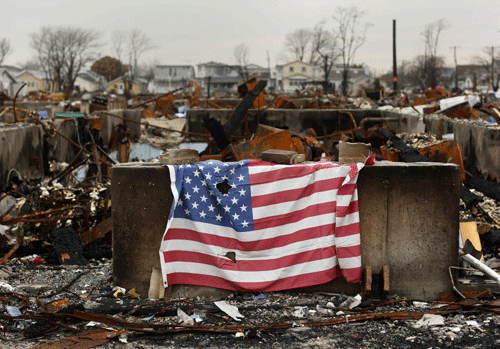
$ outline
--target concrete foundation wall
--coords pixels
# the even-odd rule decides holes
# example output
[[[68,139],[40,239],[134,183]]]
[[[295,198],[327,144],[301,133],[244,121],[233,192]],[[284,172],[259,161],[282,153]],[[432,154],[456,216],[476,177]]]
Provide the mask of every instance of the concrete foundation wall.
[[[318,135],[324,135],[333,133],[339,130],[344,130],[351,129],[353,126],[350,116],[344,112],[350,112],[358,125],[365,117],[382,117],[382,112],[378,110],[346,110],[342,112],[332,109],[268,109],[258,111],[252,109],[248,111],[248,121],[250,133],[254,133],[258,123],[276,127],[282,127],[287,126],[291,132],[298,132],[311,127],[315,129]],[[233,109],[193,109],[187,111],[187,130],[191,132],[204,133],[205,129],[202,118],[206,115],[215,118],[224,124],[233,112]],[[240,126],[239,134],[244,136],[245,126],[244,121]]]
[[[457,166],[446,164],[409,164],[381,162],[373,166],[366,167],[361,171],[358,182],[363,265],[370,265],[377,274],[385,264],[390,265],[391,281],[391,292],[406,297],[430,300],[439,298],[439,292],[451,291],[451,282],[448,275],[448,266],[457,264],[458,238],[459,173]],[[135,287],[142,296],[148,293],[151,268],[160,266],[158,251],[172,201],[168,168],[157,164],[120,164],[112,167],[113,227],[113,274],[115,284],[128,289]],[[348,284],[343,280],[335,280],[329,283],[305,289],[309,291],[321,290],[354,294],[360,291],[360,284]],[[180,286],[172,291],[178,296],[188,296],[206,292],[194,286]]]
[[[55,112],[63,112],[64,108],[58,105],[58,102],[17,102],[16,107],[23,109],[37,111],[47,111],[49,117],[53,117]],[[13,106],[13,102],[7,100],[4,105],[7,106]]]
[[[108,147],[113,128],[117,125],[122,124],[130,130],[130,136],[133,141],[139,139],[141,134],[140,128],[140,124],[128,121],[108,115],[104,114],[102,116],[102,122],[101,137],[102,137],[104,146]],[[140,122],[141,120],[141,110],[137,109],[125,110],[127,109],[115,109],[109,111],[109,113],[130,119]]]
[[[472,120],[454,120],[445,116],[435,115],[425,116],[426,132],[434,134],[438,136],[449,133],[454,133],[454,138],[461,149],[465,170],[472,173],[478,172],[486,178],[500,183],[500,153],[500,128],[497,126],[489,126],[482,122]]]
[[[9,125],[5,125],[0,128],[0,189],[4,190],[7,184],[7,179],[9,172],[13,169],[17,170],[24,179],[42,178],[44,174],[42,161],[43,141],[43,131],[41,126],[29,125],[26,124],[13,126]],[[13,171],[10,178],[14,175]]]

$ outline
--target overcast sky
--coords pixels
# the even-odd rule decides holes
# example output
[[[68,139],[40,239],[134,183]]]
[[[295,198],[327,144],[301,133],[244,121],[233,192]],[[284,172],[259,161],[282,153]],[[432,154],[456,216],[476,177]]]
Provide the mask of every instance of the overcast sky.
[[[250,62],[267,67],[267,51],[269,51],[271,65],[283,64],[284,38],[286,34],[300,28],[311,28],[321,20],[327,20],[333,29],[332,16],[338,6],[355,5],[365,12],[364,21],[372,24],[368,31],[365,44],[359,49],[355,59],[355,63],[364,63],[379,74],[392,68],[392,19],[397,20],[398,61],[408,60],[425,51],[421,33],[426,24],[446,17],[451,26],[441,36],[438,54],[445,56],[447,65],[453,65],[453,46],[459,46],[457,53],[459,65],[469,63],[473,55],[480,54],[485,46],[500,46],[500,2],[496,0],[357,0],[344,1],[324,0],[147,0],[2,0],[0,8],[0,36],[11,39],[12,51],[4,64],[16,64],[26,61],[35,55],[29,46],[30,34],[45,26],[69,25],[96,29],[102,33],[104,46],[100,52],[101,56],[112,55],[110,38],[113,31],[138,28],[147,33],[157,48],[146,53],[141,59],[141,63],[178,64],[195,64],[212,61],[234,64],[233,51],[237,44],[246,43],[250,50]]]

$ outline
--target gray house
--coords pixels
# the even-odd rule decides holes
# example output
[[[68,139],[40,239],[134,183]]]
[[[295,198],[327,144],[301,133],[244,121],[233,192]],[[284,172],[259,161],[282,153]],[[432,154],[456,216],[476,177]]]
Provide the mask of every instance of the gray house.
[[[236,93],[238,85],[242,83],[242,80],[239,71],[239,67],[215,62],[208,62],[208,63],[197,64],[197,77],[196,79],[204,92],[206,93],[208,89],[208,85],[210,82],[210,92],[229,93]]]
[[[167,93],[172,90],[182,87],[188,86],[190,82],[195,79],[195,71],[193,66],[185,65],[159,65],[154,68],[154,79],[150,83],[148,87],[149,92],[156,93]]]

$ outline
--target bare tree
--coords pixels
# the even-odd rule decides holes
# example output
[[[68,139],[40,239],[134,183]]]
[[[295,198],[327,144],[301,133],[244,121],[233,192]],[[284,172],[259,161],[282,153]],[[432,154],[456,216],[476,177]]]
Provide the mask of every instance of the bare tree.
[[[313,64],[321,66],[324,74],[323,83],[323,90],[327,92],[329,83],[328,78],[332,68],[339,56],[337,35],[333,31],[325,30],[326,22],[322,21],[316,25],[312,33],[312,40],[311,59]]]
[[[249,49],[248,47],[245,43],[241,43],[234,48],[234,57],[236,61],[236,62],[240,68],[240,74],[243,80],[246,81],[248,80],[248,73],[246,68],[249,63]]]
[[[130,32],[128,39],[128,45],[129,67],[129,76],[131,80],[138,76],[138,65],[140,57],[146,52],[154,48],[155,47],[151,42],[148,36],[139,29],[135,29]]]
[[[308,29],[298,29],[291,33],[288,33],[285,38],[285,49],[293,55],[295,60],[302,61],[302,62],[306,60],[306,54],[310,51],[310,47],[312,43],[313,37],[313,33]]]
[[[365,42],[367,29],[371,25],[367,23],[362,26],[360,22],[364,13],[355,6],[349,8],[339,7],[336,14],[333,18],[336,24],[336,28],[335,31],[337,34],[339,42],[340,55],[342,63],[343,72],[342,87],[342,94],[346,96],[348,92],[349,70],[353,62],[356,52],[363,44]]]
[[[5,38],[1,38],[0,41],[0,65],[2,64],[6,57],[9,53],[11,49],[10,40],[9,40]]]
[[[100,46],[98,42],[100,38],[100,34],[92,29],[86,29],[75,27],[44,27],[38,32],[31,34],[31,46],[37,53],[39,63],[46,75],[47,81],[53,81],[57,86],[59,91],[65,83],[70,91],[74,88],[75,81],[78,74],[84,66],[94,58],[96,49]]]
[[[120,31],[114,31],[111,37],[111,42],[117,59],[120,61],[122,60],[122,56],[125,44],[126,44],[126,35],[124,32]]]
[[[498,72],[499,68],[497,63],[500,60],[499,47],[492,46],[490,47],[486,47],[482,50],[488,57],[481,56],[477,55],[472,57],[472,61],[476,64],[481,66],[487,71],[490,76],[490,82],[494,91],[498,89],[500,81],[500,73]]]
[[[443,17],[437,21],[427,24],[424,30],[421,34],[423,36],[425,45],[425,65],[424,67],[426,75],[428,75],[429,79],[429,83],[431,88],[435,88],[437,85],[439,68],[438,64],[440,60],[439,60],[437,55],[439,39],[441,32],[449,27],[448,22]]]

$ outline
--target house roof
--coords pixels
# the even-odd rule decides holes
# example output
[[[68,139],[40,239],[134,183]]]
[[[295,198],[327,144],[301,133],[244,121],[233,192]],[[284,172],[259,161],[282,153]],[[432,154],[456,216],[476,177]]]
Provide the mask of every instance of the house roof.
[[[295,60],[295,61],[290,62],[283,65],[283,67],[296,63],[300,63],[308,66],[313,66],[310,64],[299,60]]]
[[[10,71],[9,73],[9,70],[5,68],[1,68],[0,66],[0,74],[4,74],[8,76],[12,81],[12,82],[16,82],[16,80],[12,75]]]
[[[86,71],[78,73],[77,77],[78,77],[89,82],[95,83],[99,83],[104,80],[104,77],[92,71]]]
[[[44,71],[40,70],[23,70],[16,74],[16,78],[26,73],[28,73],[30,74],[37,79],[42,80],[46,80],[46,75]]]

